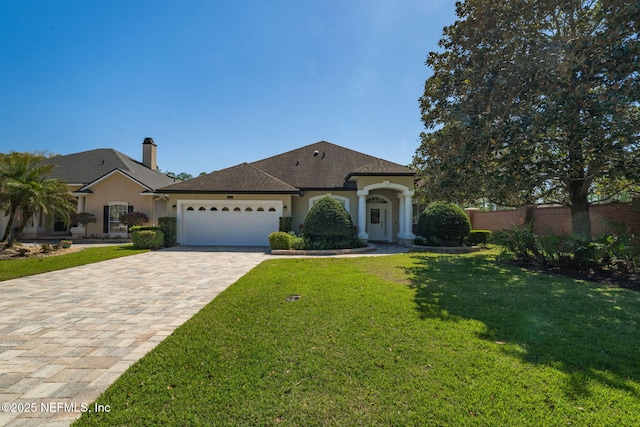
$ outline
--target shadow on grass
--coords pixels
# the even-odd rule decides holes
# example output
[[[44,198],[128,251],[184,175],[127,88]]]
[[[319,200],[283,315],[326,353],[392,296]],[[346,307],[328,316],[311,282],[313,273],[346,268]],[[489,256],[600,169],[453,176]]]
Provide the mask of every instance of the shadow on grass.
[[[415,290],[415,306],[423,318],[436,318],[453,322],[471,319],[483,322],[487,329],[478,337],[493,343],[516,344],[520,351],[507,350],[515,346],[504,346],[504,351],[529,363],[551,366],[570,375],[565,389],[568,398],[589,395],[589,383],[593,380],[628,392],[638,397],[638,383],[640,379],[640,358],[638,352],[640,340],[640,292],[610,288],[591,282],[578,281],[524,270],[499,264],[487,256],[434,256],[415,255],[415,265],[406,271]]]

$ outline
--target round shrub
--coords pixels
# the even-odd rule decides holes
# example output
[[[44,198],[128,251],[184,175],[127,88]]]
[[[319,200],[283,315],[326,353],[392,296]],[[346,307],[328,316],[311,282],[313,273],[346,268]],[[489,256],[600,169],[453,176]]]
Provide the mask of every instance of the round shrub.
[[[305,249],[304,239],[301,237],[296,236],[292,236],[291,239],[291,249],[297,250],[301,250]]]
[[[452,203],[436,202],[430,205],[419,217],[417,229],[419,235],[425,238],[430,244],[451,245],[461,245],[470,232],[471,226],[469,219],[463,210],[458,206]]]
[[[159,230],[141,230],[132,232],[131,236],[132,238],[133,246],[138,249],[158,249],[163,247],[164,243],[164,233]]]
[[[285,232],[278,231],[272,233],[268,236],[270,245],[272,250],[286,250],[290,249],[291,245],[292,236]]]
[[[310,209],[305,218],[303,226],[305,240],[318,243],[324,246],[324,249],[333,249],[335,245],[339,244],[343,247],[345,241],[349,242],[357,240],[357,234],[349,213],[343,207],[339,202],[327,196],[320,200]]]

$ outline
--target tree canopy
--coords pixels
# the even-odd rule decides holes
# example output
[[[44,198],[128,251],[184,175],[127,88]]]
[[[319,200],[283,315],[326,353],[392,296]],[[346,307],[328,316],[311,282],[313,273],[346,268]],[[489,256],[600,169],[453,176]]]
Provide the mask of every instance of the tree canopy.
[[[57,215],[68,221],[72,212],[76,210],[76,202],[65,183],[58,180],[49,178],[53,165],[42,165],[41,161],[46,157],[36,153],[28,153],[13,152],[6,154],[0,152],[0,206],[8,215],[8,222],[1,240],[7,242],[7,247],[11,246],[23,231],[33,216],[37,213]],[[19,212],[21,219],[17,225],[17,230],[8,241],[15,219]]]
[[[456,3],[457,22],[445,28],[439,44],[441,52],[430,52],[426,63],[434,72],[426,81],[420,107],[425,128],[412,165],[423,175],[423,192],[434,198],[467,203],[481,198],[500,204],[514,206],[542,201],[562,203],[571,207],[574,233],[591,238],[588,208],[597,191],[601,200],[623,192],[638,192],[640,173],[640,51],[638,35],[639,2],[632,0],[498,0],[469,0]]]

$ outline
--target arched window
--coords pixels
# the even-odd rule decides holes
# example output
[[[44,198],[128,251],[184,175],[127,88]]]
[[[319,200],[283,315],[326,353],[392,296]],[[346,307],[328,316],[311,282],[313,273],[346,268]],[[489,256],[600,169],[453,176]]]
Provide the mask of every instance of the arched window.
[[[388,200],[384,198],[380,197],[374,195],[367,198],[367,203],[386,204],[388,203]]]
[[[238,212],[242,210],[238,207],[235,207],[234,210],[234,212]]]
[[[350,199],[346,197],[342,196],[335,195],[330,193],[326,193],[328,194],[312,197],[309,200],[309,209],[315,205],[318,201],[327,196],[328,196],[339,202],[345,209],[346,211],[350,213]]]
[[[254,210],[250,207],[248,207],[244,210],[248,212],[250,212]]]
[[[188,206],[187,211],[194,211],[194,208],[193,207],[189,207]]]
[[[269,212],[274,212],[277,210],[273,207],[271,207],[270,209],[269,207]]]
[[[259,212],[264,212],[264,208],[262,207],[258,207],[257,210]]]
[[[212,207],[211,206],[210,211],[216,211],[219,210],[215,207]]]
[[[206,208],[205,207],[201,207],[197,210],[202,211],[206,211]]]
[[[229,208],[227,207],[223,207],[222,210],[223,211],[227,212],[228,210],[229,212]]]

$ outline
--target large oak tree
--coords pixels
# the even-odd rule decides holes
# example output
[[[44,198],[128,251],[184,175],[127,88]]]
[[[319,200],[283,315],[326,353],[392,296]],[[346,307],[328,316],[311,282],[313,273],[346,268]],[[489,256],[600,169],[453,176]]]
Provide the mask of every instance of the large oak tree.
[[[426,63],[434,72],[426,82],[420,104],[425,129],[413,166],[422,172],[425,193],[432,198],[471,202],[480,198],[511,206],[541,201],[562,203],[571,207],[574,234],[590,239],[589,204],[597,190],[600,199],[638,190],[640,174],[640,42],[638,37],[640,5],[636,0],[469,0],[456,3],[457,21],[445,29],[439,44],[441,52],[430,52]]]

